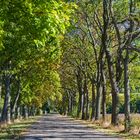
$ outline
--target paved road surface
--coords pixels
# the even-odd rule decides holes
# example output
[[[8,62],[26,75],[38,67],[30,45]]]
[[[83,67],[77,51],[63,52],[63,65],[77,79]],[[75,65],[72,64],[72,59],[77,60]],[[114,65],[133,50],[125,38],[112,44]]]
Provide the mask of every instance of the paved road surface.
[[[121,140],[120,138],[116,138],[103,133],[104,132],[99,132],[99,130],[96,130],[92,128],[90,128],[84,124],[79,123],[79,122],[67,117],[63,117],[57,114],[50,114],[46,116],[44,116],[40,119],[34,124],[30,127],[28,132],[20,139],[23,140],[93,140]]]

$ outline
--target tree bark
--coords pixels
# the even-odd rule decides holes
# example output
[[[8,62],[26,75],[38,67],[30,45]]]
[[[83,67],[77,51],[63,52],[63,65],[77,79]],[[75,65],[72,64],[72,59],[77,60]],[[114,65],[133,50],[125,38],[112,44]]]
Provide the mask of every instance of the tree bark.
[[[30,108],[30,116],[35,116],[35,106],[33,104]],[[45,114],[45,111],[43,111],[43,114]]]
[[[71,115],[72,111],[72,96],[70,90],[68,93],[68,114]]]
[[[91,84],[92,84],[92,108],[91,119],[92,121],[95,117],[95,85],[93,80]]]
[[[2,122],[5,122],[10,123],[11,118],[10,117],[10,112],[11,114],[10,107],[10,103],[11,99],[10,94],[10,75],[8,74],[6,74],[4,78],[6,79],[4,79],[5,81],[4,80],[5,88],[5,96],[3,109],[1,119]]]
[[[72,114],[73,111],[73,96],[71,94],[70,99],[70,110]]]
[[[66,96],[65,92],[66,94],[66,90],[64,90],[65,93],[62,94],[62,112],[60,112],[64,115],[66,115],[66,106],[67,108],[66,101]]]
[[[126,47],[126,55],[124,61],[124,93],[125,109],[125,130],[126,132],[130,131],[131,127],[130,112],[130,94],[129,79],[129,71],[128,67],[129,61],[129,49],[130,45],[132,48],[132,43],[133,39],[132,34],[134,32],[133,28],[134,30],[134,22],[132,18],[132,16],[135,11],[135,2],[133,0],[129,0],[129,13],[130,23],[130,27],[128,31],[129,32],[128,39],[127,43],[125,47]]]
[[[2,90],[2,76],[0,76],[0,102],[1,102]]]
[[[130,94],[129,79],[129,72],[128,68],[129,60],[129,50],[127,48],[126,52],[126,55],[124,61],[124,94],[125,108],[125,130],[126,132],[130,131],[131,124],[130,117]]]
[[[103,88],[102,93],[102,117],[103,121],[105,121],[106,113],[106,78],[104,73],[102,69],[102,82],[103,80],[102,85]]]
[[[27,105],[24,105],[24,111],[23,115],[25,119],[27,119],[29,115],[28,113],[28,109]]]
[[[95,110],[96,108],[95,116],[95,120],[99,120],[100,119],[101,107],[101,65],[103,53],[102,52],[102,47],[100,50],[100,53],[97,64],[97,77],[96,92],[96,101]]]
[[[81,112],[82,110],[81,114],[82,112],[81,119],[85,119],[85,92],[83,92],[82,95],[82,105],[81,108],[82,106],[81,110],[82,108]]]
[[[89,117],[89,96],[87,84],[87,79],[85,79],[84,87],[85,97],[86,106],[85,109],[85,119],[87,120]]]
[[[21,117],[21,107],[19,106],[17,106],[16,111],[16,115],[17,113],[16,118],[16,119],[20,119]]]
[[[113,64],[111,58],[110,52],[106,49],[106,54],[108,66],[109,74],[110,81],[112,93],[112,112],[111,121],[112,125],[118,125],[118,120],[119,106],[118,107],[119,102],[119,98],[118,93],[119,95],[119,90],[117,85],[117,81],[116,83],[114,76]]]
[[[99,120],[100,119],[101,107],[101,91],[102,89],[101,84],[102,83],[98,82],[96,87],[97,91],[96,100],[96,109],[95,116],[95,120]]]
[[[113,63],[111,54],[109,50],[109,43],[108,45],[109,39],[107,29],[109,28],[110,20],[110,11],[112,4],[111,6],[112,1],[104,0],[103,1],[103,24],[102,41],[102,45],[106,55],[107,62],[109,74],[110,84],[111,84],[112,96],[112,109],[111,124],[114,125],[118,125],[118,121],[119,105],[118,107],[119,99],[118,95],[119,93],[119,89],[115,78],[114,77],[114,72],[115,72],[113,68]]]
[[[0,76],[0,105],[2,102],[1,103],[2,96],[2,76]],[[0,107],[0,109],[0,117],[1,119],[1,115],[2,111]]]
[[[80,70],[78,70],[78,72],[76,76],[77,76],[77,84],[79,96],[78,99],[78,107],[77,112],[77,116],[78,118],[80,114],[82,109],[82,97],[83,93],[82,86],[82,79]]]
[[[15,97],[11,111],[11,117],[14,121],[15,117],[15,112],[17,104],[20,94],[20,81],[18,81],[18,88],[17,93]]]

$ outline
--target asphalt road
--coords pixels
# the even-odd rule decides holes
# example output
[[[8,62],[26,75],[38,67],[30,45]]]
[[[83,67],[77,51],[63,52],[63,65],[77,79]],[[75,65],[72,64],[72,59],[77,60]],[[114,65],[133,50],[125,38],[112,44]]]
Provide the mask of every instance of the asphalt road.
[[[41,118],[34,124],[29,128],[27,133],[25,133],[21,139],[22,140],[93,140],[121,140],[121,138],[114,137],[106,134],[95,129],[89,127],[85,124],[82,124],[79,122],[67,117],[64,117],[58,114],[51,114],[44,116]]]

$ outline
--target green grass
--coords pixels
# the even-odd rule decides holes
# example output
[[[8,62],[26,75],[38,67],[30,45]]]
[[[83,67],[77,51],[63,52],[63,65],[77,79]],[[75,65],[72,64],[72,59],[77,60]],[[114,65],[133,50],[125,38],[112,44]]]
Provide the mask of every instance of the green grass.
[[[4,127],[0,127],[0,140],[10,140],[8,139],[13,140],[13,139],[15,140],[17,139],[18,140],[22,133],[25,132],[26,132],[27,128],[39,118],[39,116],[35,116],[37,117],[32,117],[28,119],[24,119],[14,123],[8,125]]]

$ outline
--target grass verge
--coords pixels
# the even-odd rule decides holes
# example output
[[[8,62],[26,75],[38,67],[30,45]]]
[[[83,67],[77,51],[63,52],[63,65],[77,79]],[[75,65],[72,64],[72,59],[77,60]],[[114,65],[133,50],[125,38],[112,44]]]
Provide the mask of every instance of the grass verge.
[[[34,116],[36,117],[31,117],[27,119],[18,120],[13,123],[9,124],[5,126],[0,126],[0,140],[19,140],[22,133],[25,132],[26,132],[27,128],[36,121],[39,117],[40,116]]]
[[[124,132],[124,128],[123,125],[120,125],[116,127],[109,125],[111,124],[107,122],[105,123],[101,122],[103,121],[94,121],[86,120],[74,119],[74,120],[79,122],[80,123],[85,124],[89,127],[95,129],[100,131],[98,132],[105,132],[103,133],[108,134],[112,136],[121,138],[127,140],[140,140],[140,136],[139,134],[135,134],[130,131],[129,133]]]

